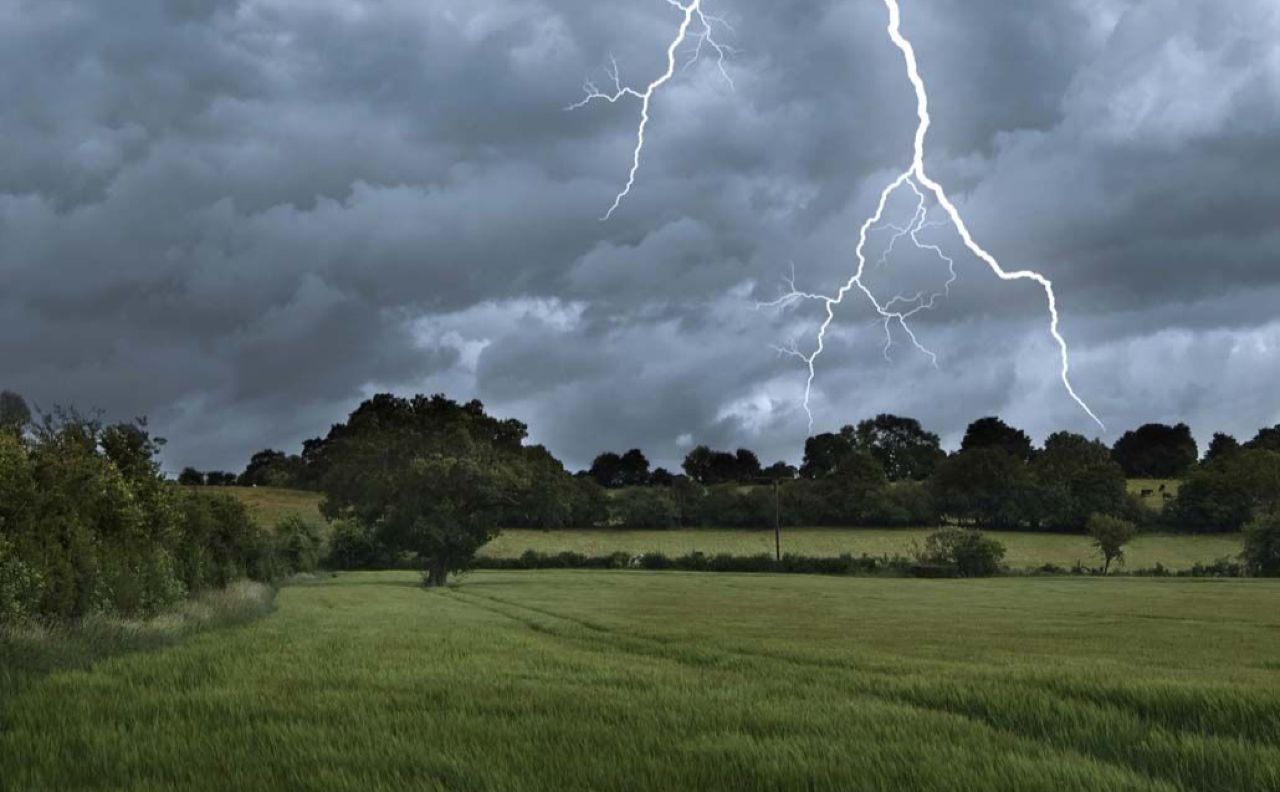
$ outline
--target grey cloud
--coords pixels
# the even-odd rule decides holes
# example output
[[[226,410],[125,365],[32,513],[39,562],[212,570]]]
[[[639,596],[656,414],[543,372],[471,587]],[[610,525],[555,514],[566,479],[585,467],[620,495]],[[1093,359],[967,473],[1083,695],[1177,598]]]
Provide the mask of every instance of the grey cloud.
[[[795,459],[807,429],[799,361],[774,354],[770,344],[811,343],[820,308],[756,312],[753,302],[774,297],[792,262],[803,289],[832,291],[850,275],[858,226],[886,182],[909,161],[914,108],[899,54],[887,42],[880,2],[711,2],[733,24],[730,89],[709,60],[679,74],[655,103],[640,180],[609,223],[596,220],[625,178],[637,117],[634,103],[566,110],[586,77],[602,82],[611,54],[630,82],[656,74],[676,18],[668,3],[486,2],[211,0],[133,0],[108,6],[57,0],[11,5],[0,31],[0,381],[44,404],[66,400],[124,417],[146,412],[170,442],[167,464],[236,467],[258,446],[292,444],[319,433],[374,389],[445,391],[528,421],[537,439],[578,466],[600,449],[642,446],[667,465],[679,461],[678,436]],[[1280,15],[1270,2],[1096,0],[1011,6],[998,0],[918,0],[902,9],[932,98],[928,167],[951,191],[979,240],[1012,268],[1036,266],[1055,280],[1079,386],[1115,432],[1144,419],[1188,419],[1201,432],[1275,422],[1275,294],[1280,290],[1274,173],[1280,163]],[[937,371],[896,332],[892,363],[880,357],[884,334],[864,300],[841,306],[812,396],[819,431],[883,410],[915,414],[954,443],[970,418],[999,411],[1039,435],[1058,427],[1094,431],[1061,390],[1037,289],[997,282],[972,256],[956,256],[961,280],[936,313],[919,317],[919,336],[940,354]],[[938,285],[943,271],[928,257],[903,256],[870,278],[886,294]]]

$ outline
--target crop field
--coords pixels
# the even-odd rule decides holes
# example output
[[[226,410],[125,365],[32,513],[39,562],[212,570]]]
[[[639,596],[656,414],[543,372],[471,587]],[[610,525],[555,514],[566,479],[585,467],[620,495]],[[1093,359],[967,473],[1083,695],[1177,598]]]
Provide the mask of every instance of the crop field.
[[[86,670],[56,672],[30,682],[0,704],[0,780],[11,789],[201,789],[676,790],[1279,790],[1280,781],[1280,580],[1009,578],[946,581],[626,571],[475,572],[446,590],[425,590],[409,572],[352,573],[279,591],[276,612],[255,622],[199,634],[166,649],[117,656]]]
[[[618,551],[633,553],[661,552],[674,557],[695,551],[744,555],[775,552],[773,530],[720,529],[642,530],[572,530],[550,531],[508,529],[483,549],[481,554],[496,557],[515,557],[529,549],[547,553],[574,551],[589,555],[605,555]],[[934,529],[893,529],[783,528],[782,533],[782,552],[813,556],[907,554]],[[1237,556],[1243,549],[1240,534],[1142,535],[1125,548],[1128,568],[1151,568],[1158,562],[1171,569],[1185,569],[1197,562],[1209,563],[1223,556]],[[1101,562],[1088,536],[1023,532],[991,532],[1007,549],[1005,563],[1014,568],[1029,568],[1051,563],[1067,569],[1077,562],[1097,567]]]

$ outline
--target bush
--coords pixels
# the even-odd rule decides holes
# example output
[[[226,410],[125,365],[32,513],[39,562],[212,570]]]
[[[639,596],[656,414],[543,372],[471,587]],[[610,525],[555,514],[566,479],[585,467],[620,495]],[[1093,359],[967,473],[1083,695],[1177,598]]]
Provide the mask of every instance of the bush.
[[[1242,556],[1246,568],[1251,576],[1280,577],[1280,515],[1272,513],[1254,520],[1246,527],[1244,549]]]
[[[964,577],[990,576],[997,573],[1006,550],[1002,543],[975,530],[955,528],[948,528],[931,533],[926,539],[923,550],[917,553],[918,561],[925,566],[934,565],[951,568],[957,574]]]
[[[0,622],[24,619],[73,620],[96,614],[130,617],[154,615],[187,596],[251,575],[265,580],[270,570],[261,563],[270,556],[262,533],[239,502],[226,496],[205,496],[176,487],[165,480],[155,459],[160,444],[147,433],[143,422],[105,426],[67,410],[43,417],[23,435],[0,433]]]
[[[296,515],[289,515],[277,524],[274,537],[274,545],[284,572],[290,574],[301,572],[313,572],[318,568],[323,557],[324,538],[319,526],[307,521]]]
[[[41,597],[43,582],[39,572],[15,555],[12,544],[4,536],[0,534],[0,623],[19,621],[35,615],[35,608]]]
[[[329,542],[329,550],[323,565],[332,569],[344,570],[369,569],[387,566],[390,562],[389,555],[370,529],[356,521],[340,519],[333,522]]]

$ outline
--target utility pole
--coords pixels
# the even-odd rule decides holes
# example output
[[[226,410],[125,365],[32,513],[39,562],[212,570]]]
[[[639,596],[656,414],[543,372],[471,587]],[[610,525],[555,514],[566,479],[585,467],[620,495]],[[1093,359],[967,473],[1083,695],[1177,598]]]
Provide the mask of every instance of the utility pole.
[[[780,481],[777,477],[773,477],[773,483],[775,506],[775,559],[780,562],[781,555],[780,548],[780,498],[779,493]]]

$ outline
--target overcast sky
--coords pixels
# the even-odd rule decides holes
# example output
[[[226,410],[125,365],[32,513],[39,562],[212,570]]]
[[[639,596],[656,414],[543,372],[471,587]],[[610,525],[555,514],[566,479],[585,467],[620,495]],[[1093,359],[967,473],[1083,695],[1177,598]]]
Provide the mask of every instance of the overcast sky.
[[[607,223],[598,220],[625,179],[639,108],[633,101],[565,111],[616,57],[623,82],[644,84],[659,74],[680,13],[662,0],[0,0],[0,383],[44,407],[66,402],[120,419],[143,414],[168,441],[166,467],[242,468],[250,452],[268,446],[294,450],[376,391],[444,393],[528,422],[533,437],[576,468],[604,449],[644,448],[656,463],[677,464],[689,443],[756,448],[764,461],[799,458],[806,431],[803,366],[771,347],[811,348],[821,306],[755,311],[754,302],[777,297],[793,264],[799,289],[831,292],[850,275],[859,225],[884,185],[909,163],[915,103],[880,0],[704,0],[728,24],[730,88],[707,57],[676,76],[654,100],[644,160],[633,192]],[[884,411],[916,416],[953,446],[970,419],[996,413],[1040,439],[1056,428],[1113,438],[1143,421],[1189,421],[1203,446],[1216,429],[1248,436],[1280,415],[1280,12],[1274,0],[901,0],[904,33],[914,41],[934,112],[925,166],[949,191],[977,239],[1010,269],[1036,268],[1055,281],[1077,389],[1109,427],[1103,434],[1062,390],[1040,291],[1032,284],[1000,282],[940,227],[924,236],[955,251],[959,279],[949,299],[914,325],[919,339],[939,355],[936,370],[897,333],[888,363],[873,308],[852,296],[837,310],[811,401],[817,432]],[[946,269],[926,255],[896,255],[867,279],[884,296],[941,285]],[[911,214],[906,201],[889,204],[896,223]]]

